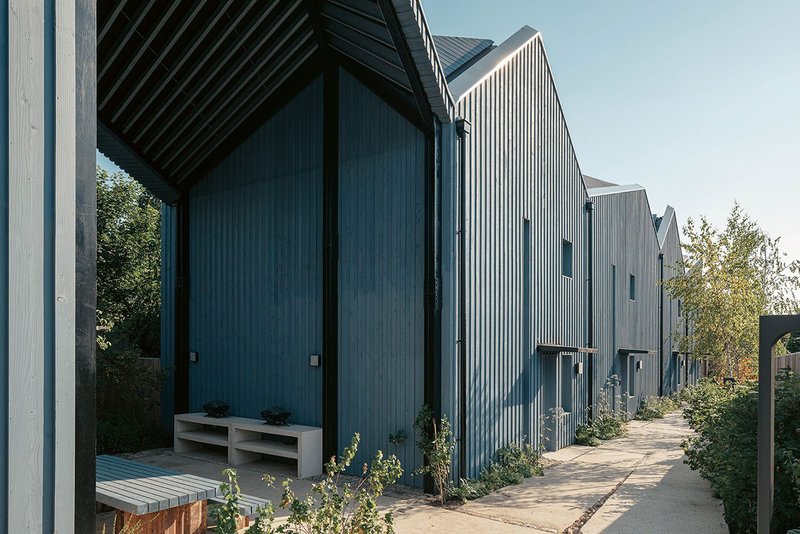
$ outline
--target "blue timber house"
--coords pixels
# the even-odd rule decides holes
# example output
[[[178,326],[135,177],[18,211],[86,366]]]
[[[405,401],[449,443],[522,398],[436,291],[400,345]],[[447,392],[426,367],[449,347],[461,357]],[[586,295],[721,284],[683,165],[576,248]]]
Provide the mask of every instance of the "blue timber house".
[[[324,0],[124,2],[14,0],[0,10],[2,91],[0,195],[3,288],[0,443],[0,515],[6,527],[51,533],[56,526],[88,533],[94,524],[96,230],[95,149],[99,149],[163,201],[162,365],[172,371],[165,389],[164,416],[198,410],[206,399],[224,397],[237,415],[252,416],[273,403],[287,407],[299,423],[322,426],[325,457],[341,449],[357,431],[362,437],[359,462],[380,449],[397,454],[409,472],[422,462],[413,440],[391,445],[388,434],[404,430],[410,437],[415,414],[423,403],[452,419],[457,440],[454,477],[475,476],[501,445],[547,438],[551,449],[568,445],[609,376],[621,376],[633,410],[645,396],[676,391],[702,374],[696,361],[682,352],[674,334],[686,328],[679,307],[657,287],[682,259],[674,210],[653,217],[643,191],[582,176],[539,33],[526,26],[500,44],[484,39],[432,36],[419,0]],[[553,417],[545,436],[540,421]]]

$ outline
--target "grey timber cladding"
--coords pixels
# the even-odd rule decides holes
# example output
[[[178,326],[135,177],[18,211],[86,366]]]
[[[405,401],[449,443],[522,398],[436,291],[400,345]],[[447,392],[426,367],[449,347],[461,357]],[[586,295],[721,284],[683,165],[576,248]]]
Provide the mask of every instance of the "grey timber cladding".
[[[309,354],[321,354],[322,334],[322,241],[322,82],[317,78],[271,118],[192,189],[190,199],[190,327],[189,350],[199,352],[199,362],[190,364],[190,409],[198,412],[204,402],[219,398],[229,402],[235,415],[258,418],[260,410],[277,404],[291,411],[294,422],[321,426],[321,367],[309,367]]]
[[[600,350],[594,357],[594,398],[612,375],[620,377],[623,383],[614,393],[619,396],[625,393],[633,396],[627,407],[634,413],[643,397],[658,394],[659,369],[658,350],[659,302],[658,243],[646,194],[642,187],[618,194],[614,188],[605,187],[587,190],[594,205],[594,266],[593,273],[595,332],[596,347]],[[629,281],[632,274],[636,280],[636,300],[630,300]],[[649,351],[627,355],[619,352],[621,348]]]
[[[0,224],[0,442],[0,532],[50,532],[73,531],[75,519],[76,340],[83,339],[76,331],[77,291],[76,202],[88,199],[78,197],[78,182],[84,187],[87,175],[76,175],[88,152],[78,141],[78,129],[87,127],[78,115],[78,105],[86,103],[75,91],[81,71],[75,62],[87,59],[76,55],[76,27],[85,7],[68,0],[59,3],[12,0],[0,5]]]
[[[558,384],[563,362],[569,358],[571,364],[584,361],[585,355],[571,354],[558,356],[536,353],[537,342],[579,347],[585,345],[585,237],[584,186],[541,40],[528,28],[519,47],[505,63],[492,55],[503,52],[504,44],[483,57],[473,68],[485,63],[496,67],[461,97],[456,112],[471,123],[471,133],[467,136],[466,253],[468,379],[468,476],[476,476],[498,447],[525,439],[539,440],[539,415],[548,416],[550,407],[557,411],[562,397]],[[560,447],[572,441],[576,424],[583,420],[587,396],[584,376],[574,376],[570,412],[549,425],[554,428],[552,447]],[[573,243],[576,259],[572,278],[562,277],[561,249],[564,238]],[[525,220],[530,221],[531,270],[523,267]],[[525,284],[530,284],[532,310],[525,311],[523,300]],[[525,317],[529,318],[530,326],[522,324]]]
[[[404,467],[403,484],[421,485],[421,477],[411,477],[411,471],[423,461],[414,442],[413,421],[423,402],[423,358],[424,160],[424,135],[379,98],[344,72],[340,76],[339,185],[339,450],[348,445],[354,433],[360,432],[361,441],[355,467],[371,460],[377,450],[396,454]],[[389,444],[389,435],[401,430],[410,438],[402,445]]]
[[[685,385],[685,376],[681,376],[681,360],[685,360],[685,355],[679,353],[679,334],[685,334],[685,322],[679,317],[678,300],[670,298],[668,291],[664,290],[663,331],[662,330],[664,375],[663,392],[667,394],[677,391]],[[664,237],[661,246],[661,253],[663,257],[663,267],[664,281],[683,273],[682,256],[678,226],[672,208],[668,207],[659,227],[659,236]]]

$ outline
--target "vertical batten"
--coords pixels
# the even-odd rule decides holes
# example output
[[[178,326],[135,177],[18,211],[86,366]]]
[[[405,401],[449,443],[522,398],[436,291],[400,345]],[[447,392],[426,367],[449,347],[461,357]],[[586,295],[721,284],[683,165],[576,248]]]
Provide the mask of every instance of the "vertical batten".
[[[8,529],[15,525],[25,525],[30,531],[43,531],[44,499],[44,393],[45,333],[44,320],[45,294],[44,265],[45,261],[44,222],[44,141],[45,117],[44,86],[45,82],[44,15],[42,2],[9,1],[9,67],[8,71],[9,97],[8,129],[9,133],[8,248],[8,454],[4,460],[8,463]]]
[[[53,106],[54,117],[55,183],[55,244],[54,319],[55,323],[54,358],[54,433],[53,440],[54,470],[54,507],[52,523],[56,531],[70,531],[75,518],[75,432],[74,419],[75,415],[76,299],[76,193],[75,172],[77,159],[74,133],[77,128],[77,117],[75,88],[76,80],[76,4],[70,0],[53,0],[54,13],[55,90]]]

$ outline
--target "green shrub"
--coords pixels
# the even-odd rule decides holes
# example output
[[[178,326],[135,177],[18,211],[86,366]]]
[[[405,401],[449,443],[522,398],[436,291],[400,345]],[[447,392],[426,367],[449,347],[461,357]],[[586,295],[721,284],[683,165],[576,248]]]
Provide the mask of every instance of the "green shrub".
[[[626,424],[629,416],[626,410],[613,408],[624,404],[625,397],[613,397],[608,393],[619,385],[619,379],[614,374],[606,383],[605,388],[601,388],[598,397],[598,402],[593,408],[592,418],[588,423],[579,425],[576,429],[576,443],[580,445],[597,446],[604,440],[609,440],[625,436],[627,432]]]
[[[687,403],[683,416],[697,433],[683,442],[687,456],[686,463],[709,480],[715,493],[723,501],[726,521],[732,533],[756,532],[757,460],[757,383],[750,382],[728,387],[722,386],[709,379],[704,379],[696,386],[688,388],[680,397]],[[775,449],[776,466],[775,479],[775,509],[773,519],[773,532],[783,532],[800,524],[800,418],[800,378],[790,373],[783,373],[778,377],[776,390]]]
[[[642,402],[635,416],[635,419],[647,421],[663,418],[666,414],[677,410],[680,406],[679,402],[677,398],[669,397],[650,396],[645,398]]]
[[[478,479],[461,479],[459,486],[449,487],[448,498],[464,502],[479,498],[499,489],[511,485],[518,484],[526,478],[543,475],[542,460],[541,453],[529,444],[521,446],[513,443],[498,450],[495,455],[495,459],[482,471]]]
[[[447,416],[443,414],[438,426],[432,410],[427,404],[420,409],[413,426],[420,433],[416,444],[422,453],[426,463],[415,471],[416,474],[426,474],[432,477],[439,493],[441,505],[445,503],[447,493],[450,482],[450,473],[455,443]]]
[[[379,450],[370,465],[364,464],[361,476],[356,486],[339,478],[351,464],[358,450],[359,434],[355,434],[349,447],[345,448],[340,458],[333,457],[326,466],[326,477],[320,482],[313,484],[309,495],[299,498],[291,489],[291,480],[287,479],[282,482],[283,491],[280,508],[290,511],[286,523],[273,528],[273,508],[271,503],[259,509],[256,522],[247,529],[246,534],[325,534],[329,533],[350,534],[374,533],[379,534],[393,533],[393,518],[391,512],[380,515],[377,501],[387,486],[395,483],[403,473],[399,460],[393,454],[386,459]],[[238,504],[240,496],[235,469],[226,469],[224,472],[229,481],[219,487],[226,503],[212,511],[220,534],[235,534],[237,520],[239,516]],[[274,479],[266,474],[263,479],[269,486],[274,487]]]

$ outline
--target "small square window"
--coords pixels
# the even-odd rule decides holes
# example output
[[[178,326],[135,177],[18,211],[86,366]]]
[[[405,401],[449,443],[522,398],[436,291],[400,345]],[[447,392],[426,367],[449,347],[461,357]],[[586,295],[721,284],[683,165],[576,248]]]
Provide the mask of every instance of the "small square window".
[[[635,301],[636,299],[636,281],[635,277],[632,273],[629,278],[629,296],[630,300]]]
[[[571,242],[567,240],[562,240],[562,275],[569,278],[573,278],[573,246]]]

